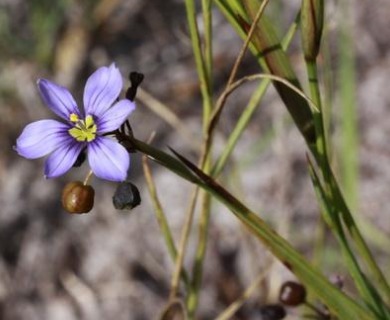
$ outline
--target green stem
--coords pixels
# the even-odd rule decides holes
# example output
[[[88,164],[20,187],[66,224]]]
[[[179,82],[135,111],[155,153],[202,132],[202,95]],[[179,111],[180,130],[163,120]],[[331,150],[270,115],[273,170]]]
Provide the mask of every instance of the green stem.
[[[315,61],[306,60],[307,73],[309,82],[310,96],[313,101],[316,105],[318,109],[313,115],[315,124],[317,141],[316,142],[317,153],[315,154],[325,181],[329,182],[330,173],[327,169],[328,158],[327,145],[327,137],[324,125],[324,116],[321,97],[319,89],[317,65]],[[323,241],[326,227],[324,223],[319,219],[317,226],[315,246],[316,253],[323,252],[322,251]],[[326,209],[322,205],[321,209],[322,216],[326,215]],[[319,253],[314,256],[318,261],[319,257]],[[330,217],[327,221],[331,223]]]
[[[198,244],[196,252],[194,265],[193,270],[192,288],[190,293],[188,295],[187,305],[188,309],[188,315],[189,319],[194,318],[196,309],[198,305],[199,299],[199,294],[201,286],[202,281],[204,260],[205,255],[207,246],[209,225],[210,219],[210,212],[211,198],[209,194],[203,191],[201,201],[201,214],[199,224],[199,231],[198,229],[199,237]]]
[[[173,261],[175,261],[177,257],[177,251],[169,225],[164,211],[161,205],[153,179],[149,165],[148,165],[146,156],[143,156],[142,162],[143,166],[146,183],[150,194],[154,208],[155,214],[166,244],[169,253]],[[187,288],[188,288],[190,284],[188,274],[182,267],[180,272],[180,274]]]
[[[193,318],[199,301],[199,294],[202,281],[204,259],[207,246],[209,226],[211,207],[211,199],[209,194],[202,192],[201,197],[201,213],[199,223],[199,228],[198,232],[199,236],[193,271],[192,290],[188,297],[188,307],[189,319]],[[212,67],[213,63],[212,48],[212,19],[211,8],[212,0],[202,0],[202,9],[205,33],[204,31],[204,41],[205,45],[204,52],[205,62],[208,78],[210,97],[212,90]],[[209,172],[210,163],[209,150],[206,156],[208,160],[200,159],[202,168],[205,172]],[[210,120],[211,114],[212,114],[210,109],[210,113],[204,114],[203,119],[204,119],[203,126],[205,135],[207,132],[207,126]]]
[[[213,78],[212,80],[213,61],[212,38],[212,15],[211,8],[212,0],[202,0],[202,8],[204,27],[204,55],[203,53],[205,64],[205,71],[207,79],[208,87],[208,95],[212,98]],[[210,114],[205,115],[205,120],[209,118]]]
[[[309,82],[310,94],[311,98],[316,106],[317,106],[317,110],[314,114],[314,123],[316,131],[316,135],[317,139],[316,142],[317,154],[316,154],[318,162],[325,180],[325,181],[329,181],[329,173],[327,169],[328,158],[327,153],[327,147],[326,136],[324,126],[322,107],[322,103],[319,89],[318,78],[318,74],[317,65],[315,61],[306,61],[307,70]]]
[[[205,59],[202,52],[202,43],[200,38],[199,31],[196,19],[196,13],[195,4],[194,0],[185,0],[187,19],[189,27],[190,35],[196,66],[198,72],[200,83],[200,87],[203,100],[203,118],[204,130],[212,110],[211,83],[211,79],[209,79],[208,75],[211,74],[211,65],[211,60],[206,65]],[[208,53],[207,56],[211,55],[211,48],[209,47],[206,49]],[[208,45],[211,45],[211,41],[210,39]]]
[[[212,27],[211,0],[202,0],[202,6],[204,26],[204,41],[203,52],[196,20],[196,15],[195,4],[193,0],[186,0],[187,17],[189,25],[193,51],[195,57],[196,65],[199,76],[203,101],[203,128],[204,140],[207,140],[208,125],[212,112],[213,105],[212,96],[212,67],[213,63],[212,46]],[[203,201],[200,225],[200,236],[194,270],[194,277],[191,289],[188,293],[187,300],[188,313],[190,319],[194,317],[195,311],[198,303],[205,248],[207,244],[208,224],[210,212],[210,201]],[[202,154],[200,158],[200,167],[205,170],[208,165],[211,146],[204,142]],[[191,205],[192,211],[188,213],[190,218],[184,228],[187,232],[187,237],[194,213],[195,206]],[[193,201],[194,205],[196,201],[196,195]]]
[[[180,270],[182,270],[183,263],[186,250],[188,242],[195,210],[196,200],[198,196],[199,189],[197,185],[193,191],[191,197],[189,206],[186,215],[186,219],[184,223],[182,231],[179,245],[179,249],[175,265],[175,270],[172,278],[171,285],[171,290],[170,297],[173,298],[177,293],[179,284],[180,276]],[[187,302],[188,300],[188,296],[192,294],[193,288],[191,281],[188,287],[187,294]]]
[[[231,72],[224,92],[219,99],[213,112],[208,118],[204,117],[207,121],[204,132],[204,146],[200,162],[201,169],[208,174],[211,168],[211,162],[210,153],[212,148],[213,134],[215,128],[218,121],[228,95],[229,95],[229,89],[231,88],[239,66],[248,47],[257,24],[269,0],[265,0],[259,8],[253,23],[249,31],[246,39],[234,64]],[[202,211],[200,219],[199,232],[199,239],[196,256],[193,274],[194,274],[193,284],[193,288],[188,298],[188,306],[189,318],[192,319],[194,315],[198,302],[203,270],[203,265],[207,244],[209,225],[211,200],[209,194],[204,194],[202,202]],[[204,10],[210,10],[210,7],[204,7]]]
[[[340,24],[341,26],[339,40],[339,54],[340,58],[339,65],[339,79],[338,83],[340,88],[340,122],[342,151],[340,156],[342,172],[342,185],[345,192],[346,201],[353,211],[358,207],[358,139],[356,100],[356,90],[355,59],[354,52],[355,48],[354,43],[350,35],[350,17],[347,3],[340,3],[340,8],[343,15],[343,18]]]

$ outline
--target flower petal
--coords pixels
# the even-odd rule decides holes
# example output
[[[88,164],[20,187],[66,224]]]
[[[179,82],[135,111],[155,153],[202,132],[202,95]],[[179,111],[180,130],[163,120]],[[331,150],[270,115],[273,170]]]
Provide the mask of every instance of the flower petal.
[[[69,128],[66,124],[53,120],[41,120],[32,123],[26,126],[17,140],[14,148],[18,153],[20,155],[28,159],[34,159],[42,157],[50,153],[57,148],[69,138],[69,135],[67,131]]]
[[[47,159],[45,163],[45,170],[44,170],[46,178],[54,178],[60,176],[66,172],[72,167],[81,151],[85,145],[84,143],[80,143],[76,142],[73,138],[69,137],[67,141],[54,151]]]
[[[80,116],[80,112],[74,99],[70,92],[64,87],[58,85],[48,80],[44,79],[39,79],[37,83],[40,93],[44,101],[49,108],[56,114],[62,118],[68,121],[71,113],[74,113]]]
[[[130,158],[128,153],[125,148],[115,141],[105,137],[98,137],[92,142],[88,144],[88,158],[90,167],[96,176],[102,179],[113,181],[123,181],[127,178],[127,173],[130,163]]]
[[[102,115],[98,118],[96,120],[97,127],[98,133],[104,133],[112,131],[118,129],[124,122],[127,118],[135,109],[135,103],[125,99],[120,101],[115,104],[110,108]]]
[[[90,114],[98,117],[101,115],[112,105],[119,95],[122,88],[123,83],[121,75],[114,63],[107,67],[101,67],[92,74],[87,81],[84,92],[84,107],[86,114]]]

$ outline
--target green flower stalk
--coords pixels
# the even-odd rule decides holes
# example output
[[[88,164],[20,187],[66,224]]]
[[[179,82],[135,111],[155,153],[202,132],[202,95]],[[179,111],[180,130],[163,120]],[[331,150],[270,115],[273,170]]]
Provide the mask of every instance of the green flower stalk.
[[[301,17],[301,29],[302,45],[304,54],[306,61],[315,61],[316,57],[318,56],[321,40],[323,28],[324,16],[324,0],[302,0]]]

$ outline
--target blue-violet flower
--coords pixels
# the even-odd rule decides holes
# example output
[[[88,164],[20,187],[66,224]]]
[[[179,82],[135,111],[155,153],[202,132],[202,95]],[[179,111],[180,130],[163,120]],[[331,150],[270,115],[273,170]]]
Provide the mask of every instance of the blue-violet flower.
[[[37,83],[42,99],[51,110],[65,121],[61,122],[49,119],[34,122],[26,126],[17,140],[15,148],[18,154],[28,159],[36,159],[50,154],[45,163],[44,175],[48,178],[53,178],[62,175],[72,167],[82,150],[87,149],[88,161],[93,173],[100,178],[113,181],[125,181],[130,163],[130,157],[125,148],[116,141],[103,135],[119,128],[135,108],[135,104],[128,100],[117,100],[123,85],[121,74],[114,63],[107,67],[102,67],[95,71],[87,80],[83,96],[84,110],[80,110],[70,92],[65,88],[45,79],[39,79]]]

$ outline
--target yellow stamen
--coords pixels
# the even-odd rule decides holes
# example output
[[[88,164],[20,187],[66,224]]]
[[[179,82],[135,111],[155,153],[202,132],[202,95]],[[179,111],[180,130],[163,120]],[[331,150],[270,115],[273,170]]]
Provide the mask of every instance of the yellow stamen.
[[[69,134],[78,141],[82,142],[85,141],[90,142],[94,140],[96,135],[97,129],[97,127],[91,115],[89,115],[84,119],[86,120],[79,120],[79,119],[77,115],[72,113],[69,118],[70,118],[70,121],[75,123],[74,127],[68,130]]]
[[[79,118],[77,114],[73,113],[71,114],[70,115],[70,120],[71,122],[75,122],[75,123],[79,121]]]
[[[92,128],[95,124],[92,116],[90,115],[88,115],[85,119],[85,124],[87,129],[88,129]]]

